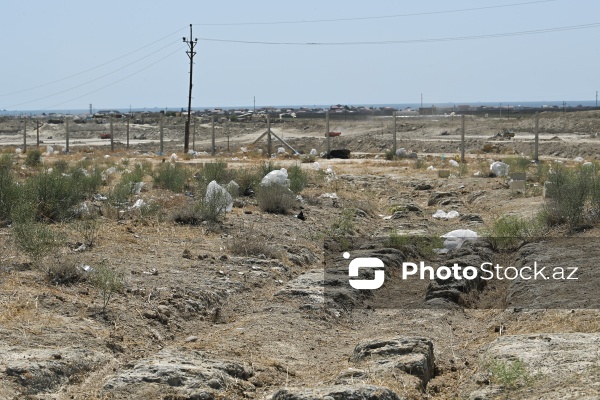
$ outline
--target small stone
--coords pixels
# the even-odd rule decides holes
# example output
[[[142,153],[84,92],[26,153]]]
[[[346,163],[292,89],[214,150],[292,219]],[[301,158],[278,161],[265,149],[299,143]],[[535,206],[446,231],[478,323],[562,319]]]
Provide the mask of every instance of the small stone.
[[[196,336],[190,336],[186,338],[185,341],[189,343],[190,342],[194,342],[198,341],[199,338]]]
[[[215,378],[212,379],[211,379],[207,382],[207,386],[214,389],[219,389],[223,386],[222,385],[221,381]]]

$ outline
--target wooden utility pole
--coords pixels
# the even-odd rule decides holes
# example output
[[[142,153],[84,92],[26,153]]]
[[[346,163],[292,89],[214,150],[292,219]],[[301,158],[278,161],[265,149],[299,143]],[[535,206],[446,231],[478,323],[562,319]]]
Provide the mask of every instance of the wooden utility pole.
[[[271,129],[270,116],[271,115],[267,114],[267,147],[268,157],[271,157],[272,151],[272,144]]]
[[[69,127],[69,120],[67,117],[65,121],[66,125],[66,150],[65,148],[66,153],[69,153],[69,134],[70,136]]]
[[[394,111],[393,114],[394,127],[393,136],[393,153],[394,157],[395,157],[397,149],[397,111]]]
[[[535,117],[535,128],[534,132],[535,136],[534,153],[534,160],[537,164],[539,161],[539,155],[538,151],[539,139],[539,114],[540,113],[536,112]]]
[[[26,139],[27,131],[27,122],[25,118],[23,121],[23,152],[24,154],[27,150],[27,137]]]
[[[193,75],[193,59],[196,53],[194,50],[197,43],[197,38],[192,40],[192,24],[190,24],[190,35],[189,40],[183,37],[183,42],[188,44],[189,50],[186,52],[190,59],[189,80],[188,108],[187,113],[187,120],[185,125],[184,144],[184,153],[188,153],[189,149],[190,124],[191,122],[191,103],[192,99]]]
[[[114,152],[114,129],[113,122],[113,118],[111,115],[110,120],[110,138],[111,148],[111,152]]]
[[[461,163],[465,164],[465,116],[463,113],[461,120],[462,129],[461,130]]]
[[[163,142],[164,133],[163,130],[163,117],[161,114],[159,121],[159,128],[160,146],[159,155],[161,156],[164,154],[163,149],[164,151]]]
[[[329,124],[329,111],[327,111],[326,114],[326,132],[327,152],[327,156],[328,160],[330,158],[331,144],[331,140]]]
[[[215,135],[215,131],[214,116],[211,116],[211,127],[212,131],[211,136],[211,155],[214,156],[215,156],[216,150]]]

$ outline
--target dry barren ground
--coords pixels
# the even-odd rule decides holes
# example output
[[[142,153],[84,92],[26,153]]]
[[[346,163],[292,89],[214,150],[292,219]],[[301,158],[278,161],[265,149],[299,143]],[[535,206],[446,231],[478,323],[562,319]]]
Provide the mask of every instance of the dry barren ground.
[[[507,287],[487,287],[472,304],[429,309],[365,307],[358,303],[324,307],[322,286],[323,242],[343,222],[354,236],[388,237],[392,233],[438,235],[457,229],[471,229],[483,235],[500,216],[511,214],[532,217],[544,204],[540,183],[531,178],[524,193],[509,190],[504,178],[488,178],[489,161],[521,154],[531,156],[533,124],[530,118],[507,120],[467,119],[468,168],[451,167],[447,160],[458,152],[460,118],[442,118],[399,120],[399,146],[418,152],[420,159],[386,161],[382,153],[392,144],[391,119],[332,123],[331,130],[344,132],[332,140],[334,148],[349,148],[357,155],[348,160],[317,159],[319,172],[313,163],[298,164],[310,174],[308,186],[301,192],[302,200],[285,215],[262,212],[253,196],[240,196],[220,224],[191,226],[174,223],[168,215],[196,199],[184,194],[156,188],[148,175],[144,189],[119,211],[100,200],[88,201],[90,208],[100,210],[99,234],[92,247],[75,252],[83,237],[71,222],[52,226],[64,234],[60,259],[93,268],[104,263],[123,270],[125,284],[102,312],[102,294],[87,280],[68,285],[54,285],[15,245],[11,225],[0,228],[0,399],[328,399],[564,399],[600,399],[600,317],[598,309],[563,307],[511,308]],[[600,112],[542,115],[540,154],[546,159],[562,158],[569,166],[577,155],[594,162],[600,155]],[[130,150],[119,144],[115,152],[86,143],[83,133],[70,154],[50,154],[43,157],[45,167],[63,159],[73,165],[85,157],[100,168],[119,167],[99,192],[106,194],[124,169],[141,161],[157,165],[169,161],[154,155],[158,144],[133,142]],[[247,146],[265,130],[262,123],[231,125],[231,152],[219,155],[230,170],[246,169],[263,163],[252,146],[247,154],[238,153],[239,146]],[[323,121],[296,121],[273,125],[273,130],[305,153],[324,150]],[[592,253],[593,242],[585,239],[599,236],[598,228],[591,226],[575,235],[582,239],[581,259]],[[178,162],[193,171],[214,160],[206,156],[191,157],[178,154]],[[0,151],[13,153],[21,138],[18,134],[2,136]],[[167,133],[166,153],[180,151],[179,130]],[[209,127],[200,128],[195,150],[207,150],[210,142]],[[458,211],[463,218],[448,220],[432,219],[432,214],[439,209]],[[26,155],[18,155],[15,168],[21,179],[34,173],[33,169],[24,165]],[[137,198],[159,207],[146,214],[129,208]],[[61,128],[45,126],[44,137],[51,135],[61,148]],[[517,132],[514,140],[490,139],[504,128]],[[262,254],[239,255],[238,248],[249,245],[262,248]],[[298,157],[286,155],[273,160],[283,166],[297,165]],[[157,126],[145,128],[147,140],[158,140]],[[452,170],[450,178],[438,178],[440,167]],[[553,249],[542,246],[538,250],[551,258]],[[217,144],[222,152],[227,146],[221,133]],[[415,292],[416,301],[425,300],[425,290]],[[527,175],[536,176],[537,168],[531,165]],[[560,227],[549,235],[565,235]],[[486,301],[500,306],[483,308]],[[305,220],[294,217],[302,210]]]

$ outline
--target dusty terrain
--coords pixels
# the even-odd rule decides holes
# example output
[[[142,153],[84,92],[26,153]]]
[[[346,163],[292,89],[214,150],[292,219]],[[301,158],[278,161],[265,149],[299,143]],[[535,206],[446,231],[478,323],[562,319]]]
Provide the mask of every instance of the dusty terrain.
[[[123,269],[126,283],[102,313],[102,295],[86,280],[70,285],[54,285],[15,246],[10,225],[0,228],[0,399],[328,399],[565,399],[596,399],[600,397],[600,310],[570,307],[513,307],[507,297],[510,287],[487,287],[469,306],[396,308],[352,306],[324,307],[318,272],[323,266],[323,241],[349,209],[353,236],[388,237],[392,231],[401,234],[440,235],[455,229],[471,229],[483,235],[502,214],[534,215],[544,203],[540,182],[530,179],[524,194],[507,188],[505,178],[488,177],[490,161],[533,154],[534,118],[488,119],[466,118],[467,169],[452,167],[447,160],[459,153],[461,117],[398,119],[398,147],[417,152],[419,159],[386,160],[383,153],[392,146],[392,118],[363,121],[331,121],[329,129],[343,134],[331,140],[332,148],[349,148],[353,153],[349,160],[322,159],[300,164],[311,176],[298,205],[286,215],[261,212],[254,197],[240,196],[219,225],[180,225],[156,213],[145,215],[125,207],[122,212],[107,212],[102,201],[89,201],[102,212],[99,236],[92,247],[75,253],[74,244],[83,240],[68,222],[54,227],[66,235],[61,257],[92,268],[104,262]],[[124,124],[116,124],[116,152],[110,152],[110,141],[98,139],[98,132],[71,131],[71,154],[44,154],[43,161],[48,167],[61,158],[74,165],[85,157],[104,168],[145,161],[158,165],[177,152],[177,161],[193,169],[216,159],[205,155],[182,155],[182,120],[171,120],[165,124],[164,155],[157,156],[159,135],[158,125],[131,126],[131,137],[145,133],[145,140],[131,139],[129,149],[125,148]],[[600,111],[580,113],[543,113],[540,117],[540,155],[543,160],[561,159],[570,166],[576,156],[592,162],[600,158]],[[218,160],[227,161],[229,169],[242,169],[265,162],[255,150],[266,149],[266,142],[250,146],[267,128],[263,122],[219,124],[216,128]],[[324,121],[298,119],[272,124],[272,131],[302,152],[325,151]],[[160,205],[165,214],[193,200],[187,195],[154,188],[151,177],[145,177],[146,185],[137,198]],[[248,237],[275,250],[269,255],[237,256],[232,249]],[[58,151],[64,147],[64,126],[43,125],[39,136]],[[22,143],[22,132],[0,134],[0,152],[13,153]],[[198,124],[194,147],[197,152],[210,151],[210,126]],[[509,360],[523,362],[525,368],[503,374],[489,366]],[[439,208],[469,217],[443,221],[431,217]],[[295,165],[301,158],[288,153],[273,160],[282,166]],[[15,168],[24,177],[31,173],[20,153]],[[574,235],[594,239],[600,232],[596,226]],[[582,259],[593,256],[594,242],[580,249]],[[515,132],[515,139],[494,138],[503,128]],[[552,258],[553,247],[540,245],[537,250]],[[18,129],[17,122],[3,121],[3,130]],[[439,178],[437,169],[451,169],[450,178]],[[99,192],[105,192],[119,179],[113,176]],[[35,132],[29,130],[28,146],[35,144]],[[416,301],[424,301],[426,292],[415,291]],[[301,209],[307,220],[295,218]],[[559,227],[552,235],[565,235]],[[230,134],[229,153],[225,133]],[[527,257],[517,251],[515,259]]]

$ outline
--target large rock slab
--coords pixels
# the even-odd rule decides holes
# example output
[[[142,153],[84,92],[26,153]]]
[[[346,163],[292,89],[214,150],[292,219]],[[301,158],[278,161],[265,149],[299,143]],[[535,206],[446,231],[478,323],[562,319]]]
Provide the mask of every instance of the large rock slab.
[[[521,247],[516,254],[515,267],[519,268],[536,266],[539,274],[535,279],[524,279],[518,278],[511,281],[507,291],[506,306],[513,308],[555,309],[600,309],[600,299],[598,266],[600,262],[600,240],[592,237],[577,237],[575,238],[546,238],[541,242],[527,244]],[[531,272],[527,275],[535,277],[535,273]]]
[[[475,392],[471,395],[471,399],[485,399],[506,398],[507,394],[512,393],[510,398],[555,400],[570,399],[600,399],[600,333],[557,333],[555,334],[538,334],[502,336],[493,342],[484,354],[484,363],[507,363],[522,362],[525,369],[521,374],[522,382],[517,382],[514,388],[498,387],[498,382],[490,388]],[[490,377],[494,384],[494,376]],[[523,379],[526,375],[530,379]]]
[[[396,375],[399,371],[416,377],[420,381],[419,386],[424,388],[432,377],[433,379],[435,368],[435,360],[432,341],[426,338],[420,337],[397,337],[389,339],[378,339],[360,342],[355,348],[350,360],[359,365],[366,367],[370,374],[374,376],[387,375]]]
[[[314,388],[291,388],[278,390],[271,398],[271,400],[365,400],[402,400],[394,391],[384,387],[371,385],[352,386],[350,385],[335,385],[333,386]]]
[[[199,351],[185,350],[164,349],[152,356],[138,361],[132,368],[120,371],[106,382],[103,388],[105,392],[122,395],[128,393],[133,394],[143,389],[147,391],[149,386],[154,386],[156,393],[164,392],[166,388],[172,390],[181,398],[211,399],[223,394],[224,390],[240,392],[248,390],[254,391],[254,386],[247,381],[253,374],[253,370],[249,367],[236,362],[211,358]]]
[[[30,395],[42,393],[56,392],[61,386],[76,382],[86,374],[112,359],[112,356],[93,350],[82,348],[27,349],[15,348],[0,348],[0,371],[18,383],[22,393]]]

